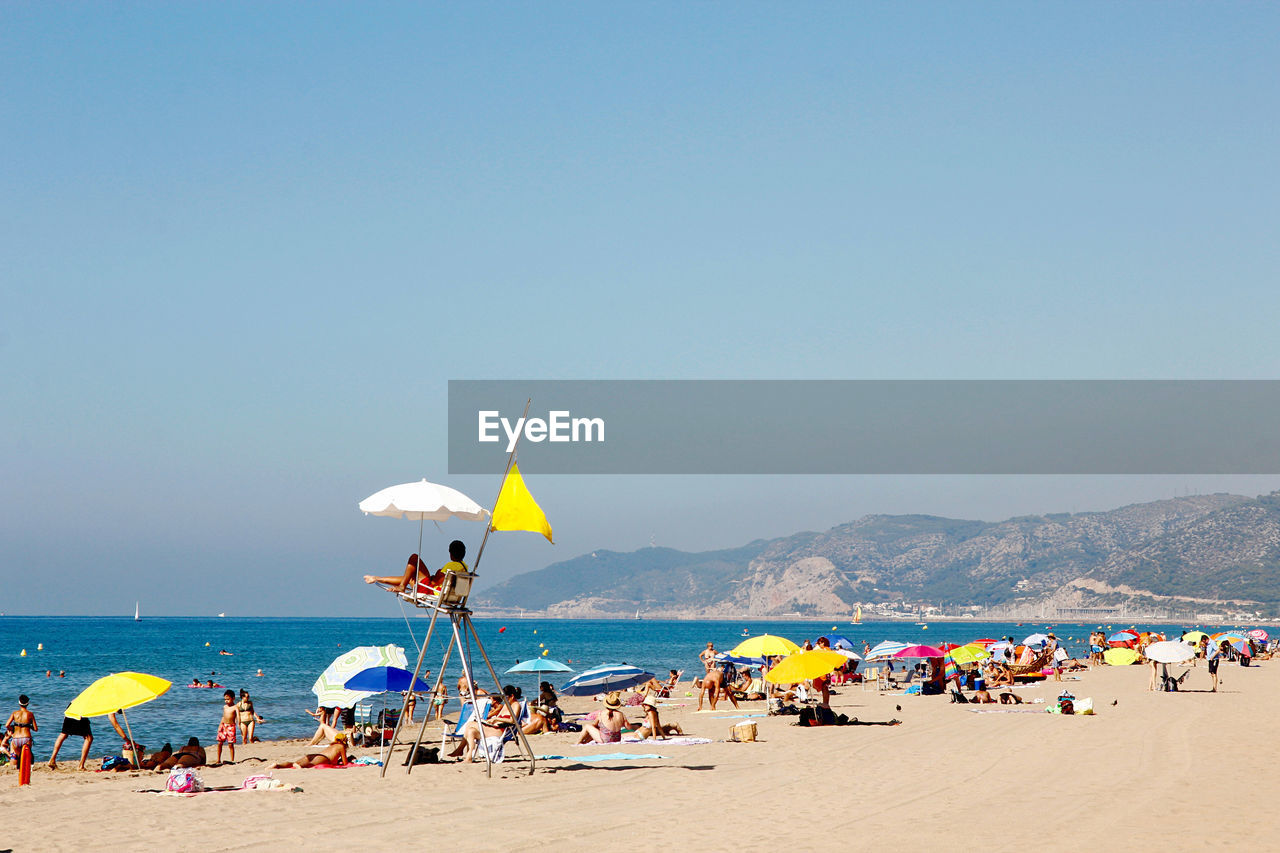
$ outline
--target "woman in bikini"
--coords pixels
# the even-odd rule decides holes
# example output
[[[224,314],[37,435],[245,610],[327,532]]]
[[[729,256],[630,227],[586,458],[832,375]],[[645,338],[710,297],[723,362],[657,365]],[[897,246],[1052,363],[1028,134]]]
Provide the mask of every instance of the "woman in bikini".
[[[13,760],[18,760],[24,747],[29,748],[34,753],[33,735],[38,729],[34,715],[28,709],[29,697],[24,694],[19,697],[19,709],[11,713],[6,723],[6,730],[8,737],[10,755]]]
[[[280,762],[275,764],[272,769],[293,768],[298,768],[302,769],[327,765],[338,767],[348,764],[350,760],[346,744],[347,736],[345,732],[339,732],[335,735],[333,744],[323,750],[311,752],[294,762]]]
[[[620,743],[622,731],[627,722],[625,717],[620,710],[621,706],[621,695],[617,690],[608,694],[605,700],[604,708],[598,715],[595,723],[583,723],[579,744],[593,743]]]
[[[239,695],[239,701],[237,705],[238,727],[240,731],[242,744],[248,744],[253,742],[256,723],[262,721],[261,717],[256,714],[253,703],[247,690],[241,689]]]

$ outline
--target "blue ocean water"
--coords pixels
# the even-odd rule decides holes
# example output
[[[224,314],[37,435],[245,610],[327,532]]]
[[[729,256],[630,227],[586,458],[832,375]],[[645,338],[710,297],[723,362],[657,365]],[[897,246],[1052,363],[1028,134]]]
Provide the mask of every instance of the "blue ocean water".
[[[265,723],[258,727],[258,737],[269,739],[309,736],[316,726],[303,712],[316,706],[310,688],[319,674],[334,658],[353,646],[395,644],[404,646],[411,667],[426,630],[426,619],[415,616],[408,627],[403,618],[371,619],[144,618],[0,617],[0,710],[6,718],[24,692],[42,729],[36,736],[36,758],[47,758],[61,723],[63,710],[80,691],[104,674],[129,670],[147,672],[171,680],[175,685],[159,699],[128,712],[135,739],[153,749],[168,741],[178,745],[194,735],[204,743],[212,742],[220,712],[222,690],[186,688],[194,676],[235,689],[248,688]],[[699,669],[698,654],[709,640],[720,650],[729,650],[749,634],[773,633],[798,642],[837,632],[852,640],[856,648],[888,639],[912,643],[966,642],[980,637],[1023,636],[1053,629],[1074,656],[1084,656],[1086,638],[1095,625],[964,622],[936,623],[926,627],[903,622],[858,624],[811,621],[510,620],[475,618],[475,627],[499,675],[516,662],[542,655],[571,664],[577,672],[602,663],[628,662],[661,674],[672,668],[686,670],[686,679]],[[94,718],[93,756],[113,754],[120,746],[105,718]],[[443,641],[434,638],[425,667],[436,670],[444,653]],[[503,678],[528,690],[536,689],[537,675],[514,675]],[[1146,625],[1171,636],[1195,626]],[[74,738],[64,749],[63,759],[78,755],[80,741]],[[459,672],[456,653],[447,674],[452,683]],[[473,657],[479,672],[485,673],[478,652]],[[572,674],[548,679],[558,686]]]

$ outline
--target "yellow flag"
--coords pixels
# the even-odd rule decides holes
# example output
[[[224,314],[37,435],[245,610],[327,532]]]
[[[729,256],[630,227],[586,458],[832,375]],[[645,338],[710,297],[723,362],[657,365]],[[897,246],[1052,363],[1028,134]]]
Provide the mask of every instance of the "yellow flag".
[[[552,529],[543,512],[526,487],[517,465],[513,463],[501,489],[492,514],[491,525],[495,531],[520,531],[539,532],[554,544]]]

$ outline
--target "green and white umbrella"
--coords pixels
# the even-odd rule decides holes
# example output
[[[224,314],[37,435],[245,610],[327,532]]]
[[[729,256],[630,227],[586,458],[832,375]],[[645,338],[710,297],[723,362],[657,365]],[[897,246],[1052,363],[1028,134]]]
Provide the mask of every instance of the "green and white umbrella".
[[[381,666],[407,668],[407,660],[403,647],[389,644],[381,647],[365,646],[352,648],[335,659],[318,678],[312,688],[320,706],[348,708],[371,696],[373,692],[349,690],[344,686],[353,676],[369,668]]]

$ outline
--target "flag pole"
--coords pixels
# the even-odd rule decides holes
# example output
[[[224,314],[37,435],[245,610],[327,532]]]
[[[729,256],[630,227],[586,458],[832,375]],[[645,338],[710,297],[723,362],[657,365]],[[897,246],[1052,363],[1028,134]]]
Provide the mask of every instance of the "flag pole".
[[[501,494],[502,486],[505,486],[506,479],[515,461],[519,441],[523,433],[523,428],[516,434],[500,486],[499,498]],[[476,573],[490,533],[493,529],[492,513],[474,562],[471,568],[472,574]],[[531,398],[528,397],[520,423],[524,423],[531,404]],[[494,507],[496,511],[497,501],[495,497]]]

